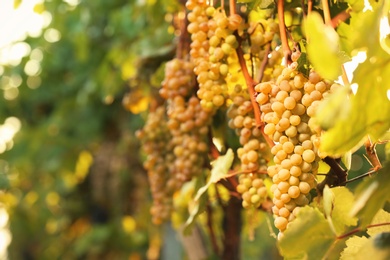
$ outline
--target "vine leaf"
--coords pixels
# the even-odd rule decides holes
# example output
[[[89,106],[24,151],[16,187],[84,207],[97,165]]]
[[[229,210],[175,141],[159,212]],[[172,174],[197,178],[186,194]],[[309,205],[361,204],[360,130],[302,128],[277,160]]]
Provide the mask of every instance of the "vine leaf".
[[[211,184],[216,183],[222,179],[228,176],[228,172],[233,162],[234,156],[232,149],[228,149],[227,153],[224,155],[219,157],[211,163],[212,167],[211,174],[209,181],[207,182],[205,186],[201,187],[197,192],[196,197],[195,195],[195,200],[198,200],[203,193],[205,193]]]
[[[358,50],[366,46],[370,46],[366,53],[367,57],[365,61],[359,65],[355,71],[352,83],[358,86],[356,95],[351,95],[349,99],[345,96],[344,98],[346,110],[341,110],[342,106],[335,108],[328,105],[317,113],[332,113],[342,112],[342,116],[336,117],[332,124],[328,126],[329,129],[324,134],[321,140],[321,150],[330,155],[341,155],[350,150],[354,150],[361,144],[362,140],[366,135],[370,135],[374,141],[382,137],[390,127],[390,104],[388,96],[390,89],[390,82],[386,80],[387,76],[390,72],[390,56],[381,48],[379,37],[379,27],[382,13],[387,13],[390,7],[388,1],[381,1],[377,3],[372,2],[372,6],[373,10],[358,14],[352,13],[351,18],[348,35],[350,36],[353,49]],[[334,95],[330,99],[342,99]]]
[[[280,251],[285,258],[286,259],[320,259],[325,255],[336,239],[336,237],[329,224],[322,214],[318,209],[307,206],[302,208],[301,208],[296,219],[290,223],[288,229],[284,232],[284,236],[280,239],[279,244]]]
[[[331,189],[332,193],[333,193],[335,198],[333,210],[332,215],[332,220],[337,234],[340,234],[346,230],[346,226],[354,226],[358,224],[358,219],[355,217],[349,215],[350,212],[354,204],[354,197],[352,193],[345,187],[336,187]]]
[[[389,259],[390,255],[390,233],[381,233],[370,238],[354,236],[347,240],[346,243],[347,246],[341,254],[341,260],[370,259]]]
[[[341,234],[345,231],[347,226],[353,226],[357,225],[358,218],[349,215],[354,203],[354,197],[352,193],[345,187],[340,187],[330,188],[326,185],[323,192],[323,206],[325,214],[329,223],[334,230],[336,234]]]
[[[390,222],[390,213],[382,209],[375,215],[375,216],[371,224],[375,224],[384,223]],[[367,231],[367,233],[371,236],[384,232],[390,232],[390,225],[384,225],[386,226],[370,227]]]
[[[334,80],[341,74],[342,56],[339,49],[339,37],[335,30],[331,26],[325,25],[321,16],[317,12],[313,12],[307,16],[304,28],[305,28],[306,35],[309,39],[307,46],[307,50],[309,59],[313,65],[316,71],[324,78]]]
[[[367,242],[369,239],[365,237],[353,236],[347,240],[346,243],[346,247],[341,254],[340,260],[350,260],[357,259],[359,251]]]
[[[207,183],[198,189],[192,204],[192,209],[188,218],[185,224],[184,234],[188,234],[197,216],[203,212],[206,204],[207,198],[207,191],[210,186],[211,185],[216,183],[222,179],[227,177],[229,169],[230,169],[234,159],[234,154],[232,149],[228,149],[225,155],[220,156],[215,160],[211,163],[212,167],[211,171],[211,175]]]
[[[356,200],[349,215],[359,217],[360,221],[360,227],[365,228],[372,220],[377,213],[379,209],[383,208],[384,205],[387,200],[390,199],[390,193],[388,192],[388,188],[390,184],[390,175],[388,172],[390,165],[389,161],[374,177],[369,179],[365,179],[356,189]]]

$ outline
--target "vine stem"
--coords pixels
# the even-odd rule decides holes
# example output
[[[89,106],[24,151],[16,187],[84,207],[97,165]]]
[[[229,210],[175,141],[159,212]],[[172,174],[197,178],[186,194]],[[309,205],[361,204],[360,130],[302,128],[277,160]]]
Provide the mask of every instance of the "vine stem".
[[[291,52],[288,42],[286,30],[288,30],[286,28],[284,16],[284,0],[278,0],[277,6],[279,25],[280,36],[282,43],[282,47],[286,65],[288,64],[290,60]]]
[[[322,2],[321,0],[323,9],[325,24],[326,24],[330,25],[331,23],[331,18],[329,5],[328,0],[323,0]]]
[[[353,230],[337,237],[336,239],[341,240],[339,239],[343,239],[349,236],[357,233],[363,231],[363,229],[359,228],[357,228]],[[383,226],[390,225],[390,222],[383,222],[385,223],[381,223],[369,225],[368,224],[367,229],[370,228]]]
[[[344,185],[348,183],[350,183],[357,180],[361,179],[365,177],[370,176],[374,173],[378,171],[376,170],[370,170],[370,171],[356,177],[345,181],[346,182],[342,183]]]
[[[239,45],[236,50],[236,51],[241,69],[246,82],[247,87],[249,92],[251,101],[254,111],[256,126],[259,127],[262,125],[261,118],[261,113],[260,108],[255,99],[256,95],[256,93],[254,89],[255,83],[253,79],[251,77],[249,73],[243,56],[243,52],[241,48],[241,41]]]
[[[258,82],[260,83],[262,81],[264,74],[265,69],[269,59],[268,56],[271,49],[271,45],[272,44],[268,43],[265,48],[265,53],[261,64],[259,70]]]
[[[375,148],[375,144],[373,144],[369,136],[368,136],[365,142],[365,146],[367,157],[369,161],[373,168],[371,169],[375,171],[376,171],[382,168],[381,162],[380,161],[377,155]]]
[[[334,17],[332,18],[330,23],[333,28],[336,28],[340,23],[346,21],[349,17],[350,19],[350,13],[349,9],[341,12]]]
[[[235,2],[237,1],[233,0],[229,0],[229,4],[230,16],[235,15],[236,13],[236,4]]]

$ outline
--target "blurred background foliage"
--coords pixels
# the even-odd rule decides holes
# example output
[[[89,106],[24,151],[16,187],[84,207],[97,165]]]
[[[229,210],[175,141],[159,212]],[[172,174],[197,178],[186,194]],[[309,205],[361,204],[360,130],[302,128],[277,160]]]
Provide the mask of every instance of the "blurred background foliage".
[[[143,114],[137,114],[148,107],[146,95],[151,89],[145,79],[164,60],[172,56],[174,48],[174,32],[171,27],[170,13],[177,11],[178,5],[175,1],[165,0],[97,0],[73,1],[51,0],[36,4],[33,11],[52,21],[39,34],[18,43],[24,57],[10,65],[1,65],[0,123],[7,122],[19,131],[13,140],[3,141],[4,150],[0,157],[0,203],[9,213],[9,228],[13,238],[8,253],[10,259],[145,259],[149,243],[158,230],[150,226],[148,189],[146,176],[139,157],[138,143],[133,133],[143,125]],[[20,8],[24,1],[14,1],[14,8]],[[125,95],[126,99],[128,112],[121,103]]]

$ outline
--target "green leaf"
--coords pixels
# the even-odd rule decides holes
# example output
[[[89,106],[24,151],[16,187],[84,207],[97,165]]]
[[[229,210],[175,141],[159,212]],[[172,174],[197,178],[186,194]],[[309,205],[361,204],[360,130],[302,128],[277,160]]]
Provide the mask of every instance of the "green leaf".
[[[350,212],[353,206],[354,200],[353,194],[345,187],[336,187],[331,189],[327,186],[325,186],[323,194],[323,205],[326,216],[329,222],[334,229],[336,234],[340,234],[344,232],[347,226],[357,225],[358,219],[349,215]]]
[[[346,152],[341,159],[342,159],[343,164],[344,164],[348,171],[349,170],[351,169],[352,161],[352,152],[350,151],[348,152]]]
[[[226,177],[234,159],[234,154],[232,150],[233,149],[228,149],[227,153],[223,156],[219,156],[216,160],[211,163],[212,165],[211,175],[209,180],[206,184],[206,185],[200,188],[197,193],[194,200],[198,200],[202,194],[206,192],[209,187],[212,183],[216,183],[220,180]]]
[[[337,89],[332,93],[330,95],[326,96],[319,106],[318,110],[315,117],[317,122],[323,130],[328,130],[334,126],[339,121],[348,120],[348,116],[350,109],[351,105],[349,100],[350,92],[350,88],[343,87]],[[322,140],[323,147],[324,145]]]
[[[192,228],[195,223],[197,216],[204,212],[208,196],[207,197],[208,193],[204,193],[196,200],[194,200],[189,203],[189,207],[191,207],[189,216],[188,217],[184,225],[183,234],[187,235],[191,234]],[[195,188],[198,189],[205,184],[203,178],[197,178]]]
[[[290,223],[288,228],[282,237],[279,242],[280,253],[287,259],[320,259],[325,255],[332,245],[336,238],[336,237],[324,216],[318,209],[307,206],[302,208],[301,208],[296,219]]]
[[[390,213],[385,211],[386,210],[381,209],[375,216],[371,223],[371,225],[374,224],[386,223],[390,223]],[[385,226],[372,227],[368,228],[367,233],[371,236],[384,232],[390,232],[390,225],[383,225]]]
[[[185,224],[184,233],[188,234],[196,218],[199,214],[203,212],[206,202],[207,195],[207,191],[211,184],[216,183],[227,176],[234,159],[234,154],[232,149],[228,149],[225,155],[219,156],[216,160],[211,163],[212,165],[211,175],[208,181],[205,185],[198,189],[193,202],[193,207],[190,213],[190,215]]]
[[[327,218],[332,216],[331,215],[333,210],[335,197],[328,185],[325,185],[323,192],[323,206],[325,214]]]
[[[390,258],[390,233],[380,233],[369,239],[362,246],[359,251],[358,251],[355,259],[381,259],[385,260]]]
[[[368,240],[369,239],[365,237],[353,236],[346,241],[346,247],[341,254],[340,260],[353,260],[357,259],[359,251]]]
[[[298,59],[298,65],[297,70],[302,73],[305,77],[308,77],[310,72],[310,66],[308,58],[306,53],[302,52],[299,58]]]
[[[342,62],[339,49],[339,37],[335,30],[331,26],[325,25],[323,21],[321,16],[316,12],[312,12],[309,16],[308,14],[305,24],[305,29],[306,35],[308,39],[307,50],[309,59],[313,65],[315,69],[323,78],[330,79],[336,79],[341,73],[341,68]]]
[[[351,96],[349,100],[345,97],[343,105],[342,102],[342,97],[333,95],[328,102],[318,113],[323,119],[319,120],[324,127],[331,127],[328,131],[323,134],[321,141],[321,151],[330,155],[340,155],[348,151],[356,149],[361,143],[363,138],[368,134],[375,140],[379,139],[390,127],[390,103],[386,93],[390,90],[390,82],[384,79],[390,74],[390,57],[383,52],[381,56],[374,57],[381,60],[373,64],[369,59],[359,66],[355,72],[353,82],[359,86],[356,95]],[[322,112],[329,115],[338,113],[339,115],[335,117],[333,123],[329,125],[324,125],[330,121],[328,117],[321,115]]]
[[[356,199],[355,203],[350,213],[351,216],[357,216],[360,220],[360,224],[361,228],[363,228],[370,224],[372,220],[377,213],[379,209],[383,208],[384,205],[387,200],[390,199],[390,194],[387,187],[390,187],[390,175],[388,171],[390,166],[389,162],[372,178],[368,178],[361,183],[356,189],[355,195]]]
[[[335,198],[333,210],[332,214],[332,218],[333,224],[337,233],[340,234],[346,230],[346,226],[354,226],[358,224],[358,219],[355,217],[349,215],[350,212],[354,204],[354,197],[352,193],[345,187],[336,187],[331,189],[333,193]]]

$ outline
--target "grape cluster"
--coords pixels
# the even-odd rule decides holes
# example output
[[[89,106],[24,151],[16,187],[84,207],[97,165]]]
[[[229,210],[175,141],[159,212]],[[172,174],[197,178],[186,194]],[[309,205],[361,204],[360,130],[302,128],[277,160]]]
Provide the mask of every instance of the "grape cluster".
[[[229,72],[228,58],[237,59],[235,50],[238,45],[236,37],[233,32],[239,29],[242,24],[242,19],[238,14],[232,15],[228,17],[224,11],[207,5],[205,1],[200,1],[188,0],[186,6],[191,11],[188,15],[189,24],[188,31],[191,35],[191,49],[190,54],[195,67],[194,71],[197,76],[197,80],[199,87],[197,94],[201,101],[202,107],[208,111],[214,111],[215,109],[224,105],[226,100],[227,86],[225,78]]]
[[[143,150],[147,157],[144,163],[144,167],[147,171],[153,199],[153,204],[151,208],[152,220],[154,224],[160,224],[169,218],[172,210],[172,199],[173,189],[166,185],[171,177],[168,165],[172,165],[174,161],[173,146],[171,140],[172,137],[168,128],[166,116],[166,111],[165,106],[159,106],[156,110],[149,113],[143,129],[137,131],[137,136],[141,141]]]
[[[295,52],[292,56],[293,62],[290,66],[285,68],[277,78],[275,82],[264,82],[257,85],[255,89],[258,93],[256,98],[262,112],[262,119],[265,124],[264,132],[275,142],[275,146],[271,149],[275,164],[268,167],[268,175],[273,179],[272,191],[274,196],[273,200],[274,204],[272,209],[275,216],[275,225],[282,233],[287,227],[288,223],[295,218],[300,207],[307,205],[310,200],[310,192],[316,185],[316,176],[319,158],[318,151],[320,136],[320,130],[311,128],[311,118],[315,113],[317,107],[324,95],[331,87],[330,83],[322,80],[316,72],[311,71],[308,79],[297,70],[297,60],[300,54]]]
[[[194,90],[194,80],[195,80],[193,72],[193,67],[192,63],[184,60],[176,58],[167,62],[165,68],[165,77],[162,83],[162,87],[160,90],[160,95],[165,99],[172,99],[177,96],[181,96],[186,97],[190,95]]]
[[[264,52],[264,47],[266,44],[270,44],[279,31],[279,26],[274,18],[264,18],[249,22],[249,27],[247,31],[249,35],[250,43],[250,53],[255,56],[263,57],[265,53]]]
[[[181,96],[176,96],[168,105],[168,109],[167,114],[169,118],[167,125],[172,136],[173,151],[175,159],[170,170],[173,173],[174,177],[169,183],[176,191],[182,186],[184,182],[191,180],[191,178],[200,174],[203,168],[208,149],[207,136],[208,138],[208,128],[211,118],[210,113],[206,111],[201,107],[199,99],[195,96],[193,96],[187,101]]]
[[[239,185],[237,186],[237,190],[242,196],[243,200],[242,204],[245,209],[251,206],[258,207],[267,198],[267,192],[262,179],[265,176],[260,172],[266,172],[267,168],[267,161],[264,157],[267,146],[263,140],[261,130],[256,126],[254,116],[253,107],[246,89],[244,91],[240,85],[236,85],[231,96],[233,102],[227,113],[229,120],[228,126],[233,129],[239,137],[239,141],[242,147],[238,148],[237,153],[241,161],[241,169],[244,173],[239,176]]]

